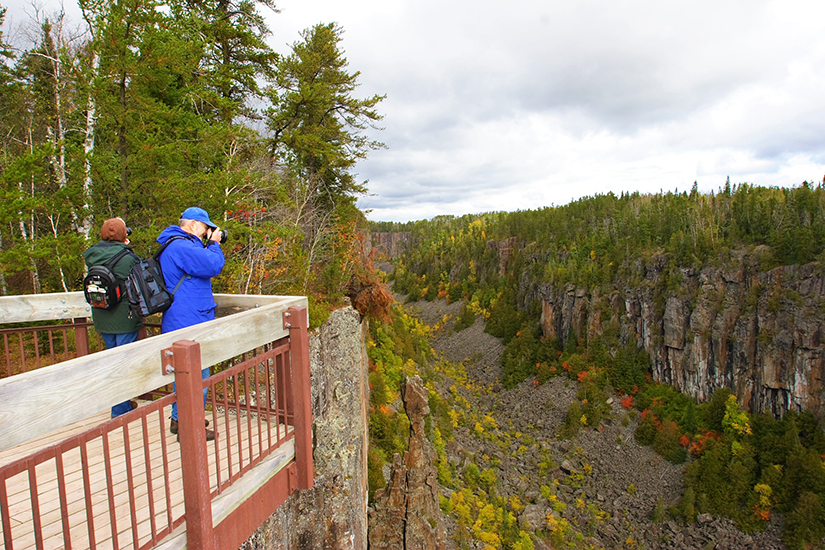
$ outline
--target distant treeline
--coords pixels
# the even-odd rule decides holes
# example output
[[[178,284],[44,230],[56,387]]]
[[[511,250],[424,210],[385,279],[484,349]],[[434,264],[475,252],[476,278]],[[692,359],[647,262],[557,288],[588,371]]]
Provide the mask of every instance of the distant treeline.
[[[617,196],[611,193],[581,199],[564,206],[522,211],[478,214],[459,217],[440,216],[429,220],[404,223],[378,222],[370,224],[373,231],[408,231],[416,245],[405,255],[403,265],[423,280],[428,294],[433,292],[432,284],[452,294],[454,284],[464,285],[468,276],[483,277],[482,284],[489,285],[498,275],[489,263],[498,257],[485,243],[515,237],[519,244],[511,269],[526,268],[530,273],[554,284],[570,283],[590,287],[612,282],[620,272],[631,267],[634,260],[665,252],[673,264],[684,267],[700,267],[713,262],[724,262],[730,251],[744,247],[766,246],[763,268],[820,260],[825,245],[825,191],[822,184],[804,183],[794,188],[765,188],[748,184],[726,185],[716,193],[700,194],[695,185],[690,192],[650,194],[630,193]],[[475,289],[467,286],[461,294],[467,299]],[[470,260],[476,264],[476,273],[469,273]]]

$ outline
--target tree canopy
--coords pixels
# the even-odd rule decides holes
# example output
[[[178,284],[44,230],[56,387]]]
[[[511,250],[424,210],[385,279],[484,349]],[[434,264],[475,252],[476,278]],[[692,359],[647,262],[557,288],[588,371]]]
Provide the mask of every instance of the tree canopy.
[[[77,289],[85,270],[79,253],[95,241],[97,229],[108,217],[121,216],[134,231],[131,239],[138,253],[148,255],[161,228],[176,222],[186,206],[201,206],[229,232],[226,269],[215,285],[222,291],[309,294],[314,304],[345,294],[361,259],[357,230],[367,222],[354,205],[355,196],[367,189],[354,175],[355,163],[381,144],[366,136],[381,117],[376,108],[384,96],[358,98],[358,71],[350,71],[342,43],[343,28],[335,24],[319,24],[303,32],[289,54],[280,56],[268,44],[270,33],[264,14],[278,12],[274,0],[171,0],[80,0],[83,33],[73,32],[65,14],[37,15],[38,37],[32,44],[8,46],[0,36],[0,148],[0,186],[4,199],[0,208],[0,293],[11,294]]]

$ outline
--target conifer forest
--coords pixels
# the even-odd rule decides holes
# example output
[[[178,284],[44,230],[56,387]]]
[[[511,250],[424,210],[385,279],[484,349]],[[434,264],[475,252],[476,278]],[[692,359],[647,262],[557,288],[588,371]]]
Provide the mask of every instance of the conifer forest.
[[[71,21],[65,13],[46,13],[35,9],[13,45],[0,35],[0,123],[2,127],[0,233],[0,294],[20,294],[77,290],[85,269],[80,253],[94,241],[104,219],[120,216],[133,231],[131,238],[136,253],[147,256],[156,250],[155,238],[164,227],[177,222],[183,209],[194,204],[205,208],[230,237],[225,248],[227,264],[214,289],[219,292],[308,295],[313,303],[333,303],[346,293],[360,265],[358,228],[366,223],[354,200],[365,188],[352,172],[356,161],[382,145],[365,134],[381,120],[377,107],[384,96],[358,97],[358,71],[350,69],[341,44],[343,29],[335,24],[318,24],[294,37],[278,37],[293,44],[289,54],[277,55],[266,41],[271,37],[263,15],[278,12],[274,1],[79,1],[82,20]]]

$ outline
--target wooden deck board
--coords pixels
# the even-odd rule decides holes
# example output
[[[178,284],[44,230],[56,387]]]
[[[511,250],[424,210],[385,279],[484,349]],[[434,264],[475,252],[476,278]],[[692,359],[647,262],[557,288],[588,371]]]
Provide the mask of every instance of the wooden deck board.
[[[108,446],[111,468],[111,494],[114,502],[118,547],[132,547],[132,500],[134,504],[139,546],[151,542],[153,514],[157,531],[168,527],[168,508],[171,507],[173,520],[181,516],[184,512],[180,448],[175,436],[168,432],[168,407],[163,414],[164,423],[161,427],[157,411],[147,417],[147,433],[144,437],[142,420],[138,419],[128,424],[130,451],[129,456],[134,474],[132,496],[128,489],[125,440],[122,428],[108,434]],[[259,455],[261,442],[265,448],[270,435],[274,444],[279,436],[285,439],[288,429],[274,417],[269,429],[266,418],[251,418],[249,424],[243,410],[240,416],[219,412],[216,418],[220,456],[217,469],[214,442],[208,442],[211,489],[216,490],[219,470],[223,484],[232,475],[237,475],[239,462],[248,465],[250,458],[249,441],[254,457]],[[109,485],[106,475],[103,438],[99,436],[87,444],[95,542],[98,548],[114,548],[111,522]],[[80,449],[76,448],[62,454],[65,484],[65,496],[72,548],[86,548],[90,546],[85,490]],[[35,467],[38,490],[39,518],[46,548],[63,548],[63,527],[56,461],[51,459]],[[36,548],[29,474],[28,469],[8,479],[6,487],[15,550]],[[0,467],[90,429],[109,420],[107,413],[102,413],[0,453]],[[149,469],[155,510],[150,514],[149,487],[146,470],[145,441],[149,448]],[[163,463],[161,438],[165,441],[169,465],[168,493]],[[6,542],[0,523],[0,548]],[[206,418],[214,422],[209,411]]]

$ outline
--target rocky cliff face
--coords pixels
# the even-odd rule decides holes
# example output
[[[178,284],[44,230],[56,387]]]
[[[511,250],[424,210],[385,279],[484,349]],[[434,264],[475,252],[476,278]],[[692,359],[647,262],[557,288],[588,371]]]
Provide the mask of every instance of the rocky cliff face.
[[[375,232],[370,234],[370,239],[367,239],[371,244],[376,256],[387,258],[397,258],[405,251],[410,242],[410,232]]]
[[[288,548],[313,549],[365,549],[367,545],[367,444],[368,365],[364,340],[366,325],[362,325],[360,316],[354,309],[347,307],[333,312],[327,322],[317,331],[310,335],[310,366],[311,370],[315,476],[313,490],[295,492],[241,549],[246,550],[270,550]]]
[[[820,415],[825,414],[825,349],[823,345],[823,314],[825,310],[825,278],[819,265],[785,266],[768,271],[759,269],[759,250],[735,255],[724,266],[668,273],[666,256],[655,257],[645,265],[637,264],[634,282],[616,286],[610,294],[569,286],[564,288],[542,285],[527,292],[542,301],[542,329],[546,335],[565,341],[571,336],[589,339],[606,331],[616,334],[622,344],[633,344],[648,351],[652,361],[654,379],[669,384],[701,401],[708,399],[716,388],[727,387],[733,390],[742,405],[756,412],[765,411],[780,415],[789,410],[811,410]]]
[[[402,399],[411,424],[409,447],[403,458],[395,454],[387,486],[376,491],[369,521],[369,543],[372,550],[401,550],[405,549],[426,550],[444,549],[444,534],[439,507],[439,487],[435,465],[437,457],[436,452],[424,433],[424,417],[429,414],[428,391],[418,375],[407,379],[402,389]]]

